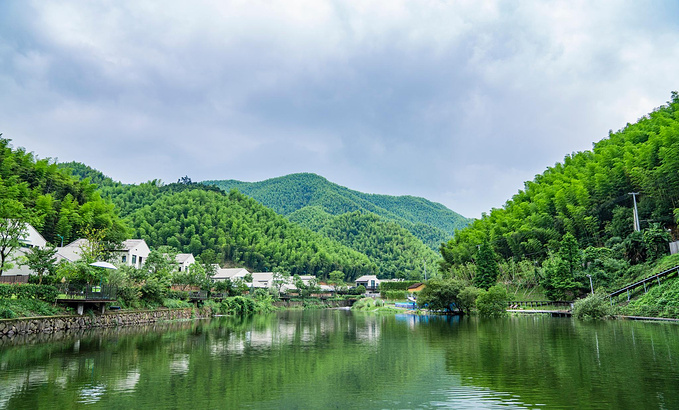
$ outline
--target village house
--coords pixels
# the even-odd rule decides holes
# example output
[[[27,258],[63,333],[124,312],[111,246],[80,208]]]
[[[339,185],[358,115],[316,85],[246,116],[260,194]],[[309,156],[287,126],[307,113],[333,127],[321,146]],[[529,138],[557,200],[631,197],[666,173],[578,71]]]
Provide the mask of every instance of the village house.
[[[178,272],[184,272],[188,271],[190,265],[196,262],[193,254],[189,253],[181,253],[176,255],[175,260],[178,267]]]
[[[376,275],[364,275],[355,280],[355,284],[357,287],[362,285],[369,291],[374,291],[378,288],[380,283],[380,279],[378,279]]]
[[[237,279],[244,280],[244,277],[250,273],[247,269],[243,268],[221,268],[217,267],[215,273],[212,277],[213,281],[222,281],[229,280],[233,281]]]
[[[25,238],[20,239],[21,247],[11,254],[8,259],[13,266],[9,269],[4,270],[2,277],[19,276],[24,276],[23,280],[25,281],[32,272],[27,266],[21,264],[24,255],[32,248],[38,248],[42,249],[47,246],[47,242],[37,230],[31,224],[26,224]]]
[[[144,262],[150,253],[150,250],[144,239],[130,239],[123,241],[121,248],[113,251],[114,257],[113,263],[123,264],[137,268],[141,268]],[[82,259],[82,250],[88,246],[88,240],[82,238],[74,241],[63,247],[58,247],[56,256],[58,262],[65,260],[69,262],[74,262]]]

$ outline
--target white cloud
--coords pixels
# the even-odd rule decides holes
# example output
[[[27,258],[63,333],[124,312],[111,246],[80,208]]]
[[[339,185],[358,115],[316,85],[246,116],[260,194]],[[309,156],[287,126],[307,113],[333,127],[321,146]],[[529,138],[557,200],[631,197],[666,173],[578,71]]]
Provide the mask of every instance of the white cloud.
[[[157,178],[170,181],[187,174],[194,179],[238,178],[251,180],[302,171],[316,172],[352,188],[381,193],[421,195],[439,201],[469,217],[502,205],[525,181],[571,152],[590,148],[592,142],[642,116],[668,99],[679,64],[679,12],[673,4],[642,5],[629,1],[586,2],[406,1],[213,1],[177,2],[120,1],[105,4],[76,0],[54,4],[47,2],[2,3],[0,12],[0,46],[0,133],[40,155],[82,161],[128,183]]]

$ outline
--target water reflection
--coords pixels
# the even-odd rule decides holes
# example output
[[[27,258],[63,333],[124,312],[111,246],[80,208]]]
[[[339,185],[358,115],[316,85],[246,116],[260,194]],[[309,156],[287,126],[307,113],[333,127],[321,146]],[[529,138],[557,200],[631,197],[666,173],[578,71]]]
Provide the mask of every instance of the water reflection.
[[[293,311],[248,318],[221,318],[67,334],[0,341],[0,408],[71,408],[77,405],[107,408],[226,408],[243,407],[272,408],[409,408],[432,407],[465,408],[529,408],[543,406],[567,408],[679,408],[678,391],[679,327],[665,324],[624,322],[583,322],[545,317],[517,317],[495,320],[452,317],[405,315],[385,316],[326,310],[305,312]]]

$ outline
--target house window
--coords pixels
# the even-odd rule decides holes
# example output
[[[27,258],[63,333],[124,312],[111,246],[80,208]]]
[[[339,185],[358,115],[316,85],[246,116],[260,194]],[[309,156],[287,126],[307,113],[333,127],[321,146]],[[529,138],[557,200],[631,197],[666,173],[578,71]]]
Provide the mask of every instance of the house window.
[[[127,262],[127,257],[128,256],[124,255],[122,257],[122,262],[125,263]]]
[[[182,266],[179,266],[178,271],[181,272],[182,270]]]
[[[136,259],[137,259],[136,255],[132,255],[132,264],[136,264]]]

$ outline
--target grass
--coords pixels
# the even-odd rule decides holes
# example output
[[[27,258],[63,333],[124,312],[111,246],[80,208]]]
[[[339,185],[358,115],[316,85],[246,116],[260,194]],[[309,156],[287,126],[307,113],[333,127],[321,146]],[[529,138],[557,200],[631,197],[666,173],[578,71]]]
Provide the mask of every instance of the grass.
[[[509,300],[514,301],[544,301],[549,299],[544,295],[544,291],[541,286],[536,286],[531,288],[527,288],[509,284],[505,286],[508,294]]]
[[[73,312],[65,308],[53,305],[49,303],[35,299],[0,299],[0,318],[7,319],[24,317],[48,316],[69,314]]]

